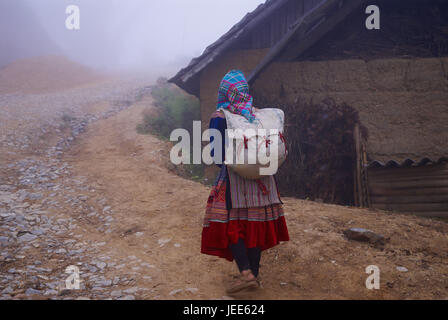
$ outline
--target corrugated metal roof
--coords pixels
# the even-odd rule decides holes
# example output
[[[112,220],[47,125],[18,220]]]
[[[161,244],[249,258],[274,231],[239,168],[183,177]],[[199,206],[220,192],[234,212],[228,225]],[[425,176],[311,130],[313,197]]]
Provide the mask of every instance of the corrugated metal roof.
[[[398,162],[394,160],[391,160],[385,163],[377,160],[372,161],[368,164],[365,166],[368,168],[389,167],[391,168],[406,167],[419,167],[421,166],[439,164],[444,162],[448,162],[448,157],[442,157],[436,160],[431,159],[427,157],[423,157],[420,161],[415,161],[411,159],[407,159],[401,162]]]

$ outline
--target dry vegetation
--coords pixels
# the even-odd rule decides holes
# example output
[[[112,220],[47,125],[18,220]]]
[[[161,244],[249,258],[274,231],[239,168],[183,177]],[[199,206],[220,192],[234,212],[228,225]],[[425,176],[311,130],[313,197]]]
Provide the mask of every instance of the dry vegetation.
[[[294,106],[284,106],[285,113],[288,115],[285,130],[289,154],[287,161],[280,171],[278,177],[280,189],[284,194],[301,198],[319,199],[327,203],[348,204],[353,204],[353,175],[356,156],[353,130],[359,121],[358,112],[344,103],[336,103],[333,99],[328,98],[319,103],[298,99]],[[367,138],[367,130],[363,128],[363,136]]]

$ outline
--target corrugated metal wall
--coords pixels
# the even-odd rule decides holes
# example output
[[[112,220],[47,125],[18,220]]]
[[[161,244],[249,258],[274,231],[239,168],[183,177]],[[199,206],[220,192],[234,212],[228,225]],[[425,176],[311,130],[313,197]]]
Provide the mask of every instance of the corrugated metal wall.
[[[243,38],[238,47],[240,49],[256,49],[269,48],[278,42],[286,33],[291,25],[300,17],[314,8],[320,3],[325,0],[290,0],[279,10],[275,11],[270,18],[265,21],[262,25],[257,28],[258,32],[252,32],[247,38]]]
[[[448,217],[448,163],[433,165],[429,165],[418,167],[392,168],[383,167],[379,168],[372,168],[368,170],[368,181],[371,205],[374,208],[388,210],[402,211],[427,216]]]

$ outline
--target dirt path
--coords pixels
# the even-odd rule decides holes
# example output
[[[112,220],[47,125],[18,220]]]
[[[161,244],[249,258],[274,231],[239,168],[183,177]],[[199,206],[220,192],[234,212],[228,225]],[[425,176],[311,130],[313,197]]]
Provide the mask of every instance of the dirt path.
[[[96,99],[71,111],[80,119],[70,120],[68,128],[44,131],[45,137],[34,151],[21,147],[32,138],[23,140],[15,126],[13,136],[4,127],[0,158],[0,299],[231,299],[225,295],[224,284],[237,270],[235,265],[224,260],[200,254],[200,238],[205,205],[210,189],[204,185],[176,176],[166,169],[170,144],[150,136],[136,134],[136,126],[142,118],[142,112],[152,104],[149,94],[129,94],[118,102],[101,98],[93,87],[84,92]],[[448,299],[448,224],[441,221],[405,215],[316,203],[289,198],[284,198],[286,218],[292,240],[263,253],[261,263],[262,290],[235,296],[244,299]],[[389,238],[383,249],[345,239],[341,233],[350,226],[370,229]],[[65,290],[65,268],[70,265],[79,266],[81,281],[81,290]],[[381,290],[367,290],[365,268],[370,265],[379,266],[381,273]],[[61,97],[56,95],[56,99],[44,96],[41,100],[52,102],[56,111]],[[67,132],[76,133],[76,139],[61,136]],[[10,115],[11,124],[21,115]],[[15,102],[6,96],[12,110]],[[70,95],[62,101],[71,101]],[[80,89],[75,95],[83,95]]]
[[[141,272],[140,277],[151,276],[151,281],[140,283],[154,290],[151,295],[141,298],[218,299],[225,296],[223,285],[230,274],[237,272],[234,264],[199,253],[201,224],[209,188],[174,175],[164,167],[170,145],[151,136],[137,135],[135,128],[141,117],[142,111],[151,104],[150,98],[146,98],[130,108],[109,119],[93,124],[67,159],[78,175],[85,176],[107,200],[114,211],[110,234],[95,233],[106,243],[107,254],[122,259],[130,255],[155,267]],[[252,299],[283,299],[372,298],[377,299],[404,298],[448,298],[447,256],[448,250],[447,225],[442,222],[408,216],[322,204],[288,198],[284,200],[291,241],[265,252],[262,259],[263,290],[238,297]],[[350,227],[363,227],[371,229],[391,239],[383,251],[369,245],[345,240],[342,236],[342,231]],[[371,264],[379,266],[381,273],[381,289],[372,291],[365,288],[365,268]],[[397,271],[398,266],[405,266],[410,271],[403,273]]]

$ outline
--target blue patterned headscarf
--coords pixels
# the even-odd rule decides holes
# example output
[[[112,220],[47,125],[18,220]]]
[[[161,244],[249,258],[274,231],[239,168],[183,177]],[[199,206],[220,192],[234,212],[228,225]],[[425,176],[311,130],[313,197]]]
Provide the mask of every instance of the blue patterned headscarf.
[[[252,111],[253,99],[249,92],[249,87],[244,75],[240,70],[231,70],[225,75],[220,84],[218,94],[218,102],[217,109],[224,108],[232,112],[243,116],[250,122],[254,121],[255,117]]]

